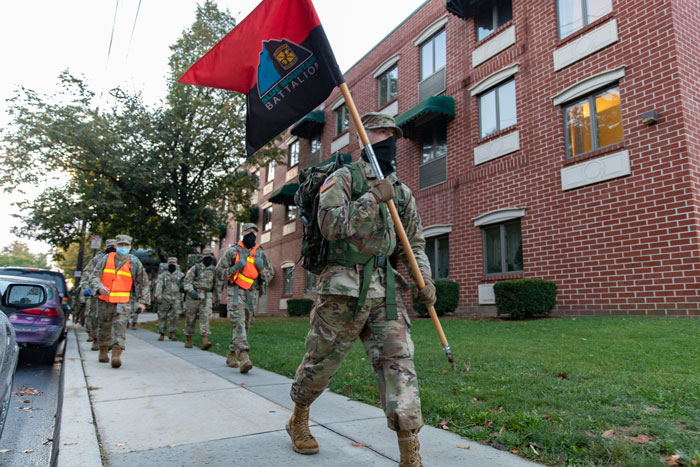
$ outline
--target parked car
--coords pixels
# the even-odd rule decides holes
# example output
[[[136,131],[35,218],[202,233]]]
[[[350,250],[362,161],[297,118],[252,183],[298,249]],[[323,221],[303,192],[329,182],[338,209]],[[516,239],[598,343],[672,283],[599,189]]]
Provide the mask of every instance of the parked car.
[[[2,297],[0,308],[8,318],[15,330],[17,343],[23,348],[30,348],[39,350],[39,359],[41,363],[52,364],[60,342],[65,335],[66,317],[58,291],[52,282],[35,279],[27,279],[0,275],[0,290]]]
[[[2,434],[7,414],[9,410],[14,375],[17,364],[19,351],[15,335],[15,331],[8,318],[4,313],[0,313],[0,437]]]
[[[67,315],[70,310],[68,301],[69,299],[68,291],[64,275],[61,272],[45,269],[25,267],[7,266],[5,267],[0,267],[0,275],[8,275],[20,277],[45,280],[53,283],[55,286],[61,299],[61,300]]]

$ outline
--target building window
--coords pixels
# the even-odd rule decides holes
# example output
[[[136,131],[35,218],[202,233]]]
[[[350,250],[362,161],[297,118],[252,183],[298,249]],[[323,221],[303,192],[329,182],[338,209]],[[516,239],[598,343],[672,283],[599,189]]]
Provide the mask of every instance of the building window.
[[[516,220],[498,224],[489,225],[483,228],[484,270],[486,275],[497,274],[515,273],[523,271],[523,266],[521,232],[521,225],[520,218]]]
[[[288,165],[290,168],[298,165],[299,161],[299,152],[300,144],[298,140],[292,143],[288,148],[289,160]]]
[[[297,216],[297,207],[294,205],[286,205],[285,208],[285,217],[287,222],[295,220]]]
[[[557,0],[558,24],[560,40],[562,39],[611,12],[612,12],[612,0]]]
[[[269,162],[267,167],[266,174],[266,182],[268,182],[274,180],[275,172],[275,162],[274,160]]]
[[[444,29],[423,44],[422,43],[420,56],[421,62],[421,82],[446,66],[446,34]]]
[[[433,279],[449,279],[449,246],[448,235],[444,236],[436,237],[426,239],[426,244],[425,251],[430,263]]]
[[[446,181],[447,177],[446,170],[447,149],[446,134],[446,127],[444,123],[439,123],[424,129],[421,140],[421,163],[419,167],[419,188],[422,189],[430,187]]]
[[[263,212],[263,231],[268,231],[272,229],[272,213],[273,209],[271,205],[270,207],[264,209]]]
[[[480,137],[484,137],[513,125],[517,122],[515,87],[515,80],[510,80],[485,92],[479,96],[479,119]]]
[[[284,281],[283,288],[283,295],[293,295],[293,284],[294,266],[282,268]]]
[[[347,107],[345,104],[343,104],[336,109],[335,108],[336,122],[336,135],[339,135],[347,130],[349,125],[349,115]]]
[[[316,153],[321,151],[322,141],[320,136],[317,136],[312,139],[310,144],[311,148],[310,150],[312,155]]]
[[[397,89],[398,77],[398,68],[396,66],[383,74],[378,79],[378,104],[379,108],[384,107],[387,103],[396,98],[398,93]]]
[[[588,96],[565,107],[564,112],[564,122],[567,157],[571,157],[622,141],[623,137],[619,87],[615,87]]]
[[[491,2],[484,2],[477,7],[476,23],[477,27],[477,40],[481,41],[501,26],[512,20],[512,0],[498,0]]]
[[[317,276],[311,272],[307,270],[305,270],[305,293],[311,293],[316,292],[316,284]]]

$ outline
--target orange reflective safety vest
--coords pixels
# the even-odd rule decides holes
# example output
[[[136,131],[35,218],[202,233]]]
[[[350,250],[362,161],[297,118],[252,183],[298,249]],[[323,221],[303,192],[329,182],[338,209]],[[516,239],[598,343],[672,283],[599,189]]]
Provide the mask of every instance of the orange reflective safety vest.
[[[259,274],[254,262],[255,262],[255,258],[259,245],[256,244],[249,252],[245,266],[229,277],[229,283],[237,285],[245,290],[247,290],[251,288],[255,280]],[[234,265],[237,264],[240,258],[240,253],[237,253]],[[238,245],[245,250],[243,243],[239,241]]]
[[[102,284],[110,290],[109,295],[99,295],[99,299],[111,303],[129,303],[130,293],[133,283],[130,265],[130,259],[125,262],[118,270],[116,270],[115,261],[116,252],[109,253],[101,278]]]

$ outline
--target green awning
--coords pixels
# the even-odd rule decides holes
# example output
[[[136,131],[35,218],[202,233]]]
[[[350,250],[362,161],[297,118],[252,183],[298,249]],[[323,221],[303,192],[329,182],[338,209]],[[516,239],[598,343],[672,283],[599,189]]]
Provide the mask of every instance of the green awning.
[[[267,200],[271,202],[277,204],[290,205],[294,205],[294,197],[299,187],[299,183],[290,183],[284,185],[273,192]]]
[[[303,138],[311,139],[322,132],[325,121],[325,112],[322,110],[316,110],[311,112],[294,124],[291,130],[291,134],[298,137]]]
[[[441,95],[439,96],[433,96],[426,99],[417,105],[405,112],[399,115],[396,119],[396,125],[400,127],[406,137],[411,138],[416,128],[432,122],[437,119],[441,119],[445,121],[451,120],[455,114],[453,97]]]
[[[475,0],[446,0],[446,7],[447,11],[463,19],[466,19],[474,15],[474,4],[477,3]]]
[[[327,165],[334,164],[336,160],[336,155],[333,155],[320,163],[315,165],[315,167],[321,167]],[[342,153],[338,153],[344,165],[346,165],[352,162],[352,155],[350,154]]]

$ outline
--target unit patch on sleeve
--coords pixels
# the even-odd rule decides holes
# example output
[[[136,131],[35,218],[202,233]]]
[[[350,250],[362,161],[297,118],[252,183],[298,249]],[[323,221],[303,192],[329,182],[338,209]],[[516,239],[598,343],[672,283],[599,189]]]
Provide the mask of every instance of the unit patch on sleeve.
[[[322,186],[321,186],[320,190],[321,194],[331,187],[336,183],[335,177],[329,177],[329,179],[328,177]]]

